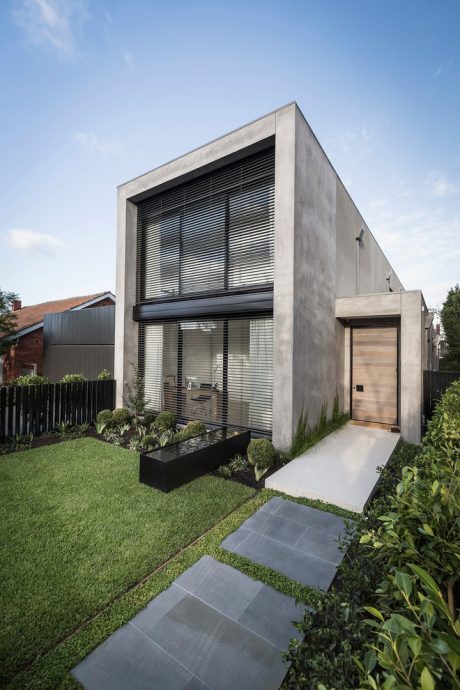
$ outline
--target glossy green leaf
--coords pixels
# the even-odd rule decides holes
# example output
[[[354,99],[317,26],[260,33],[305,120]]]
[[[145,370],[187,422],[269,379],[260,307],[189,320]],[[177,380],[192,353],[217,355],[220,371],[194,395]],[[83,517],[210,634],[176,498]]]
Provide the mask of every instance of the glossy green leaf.
[[[421,690],[434,690],[435,686],[434,679],[427,666],[422,670],[420,681],[421,679]]]

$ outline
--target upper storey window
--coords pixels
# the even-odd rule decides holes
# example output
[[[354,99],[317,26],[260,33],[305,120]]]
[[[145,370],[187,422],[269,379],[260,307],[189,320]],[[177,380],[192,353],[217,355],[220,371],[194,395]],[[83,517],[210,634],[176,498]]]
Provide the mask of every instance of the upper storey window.
[[[274,149],[272,148],[140,202],[138,208],[138,235],[137,296],[139,302],[203,293],[224,292],[231,289],[268,285],[273,282],[274,196]]]

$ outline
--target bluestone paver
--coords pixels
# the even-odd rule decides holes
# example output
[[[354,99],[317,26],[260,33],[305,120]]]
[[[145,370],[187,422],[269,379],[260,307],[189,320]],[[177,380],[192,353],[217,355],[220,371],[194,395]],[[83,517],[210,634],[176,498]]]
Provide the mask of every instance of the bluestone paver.
[[[344,519],[336,515],[278,497],[273,497],[233,533],[223,540],[221,547],[278,571],[290,578],[305,585],[327,591],[335,576],[337,567],[344,555],[339,546],[339,541],[346,536],[346,527]]]
[[[282,655],[292,637],[300,638],[299,632],[291,622],[301,619],[303,609],[293,599],[206,555],[184,573],[166,590],[149,603],[147,607],[110,637],[73,669],[72,674],[87,690],[139,690],[171,689],[202,690],[208,688],[223,690],[238,688],[252,690],[276,690],[284,678],[287,668]]]

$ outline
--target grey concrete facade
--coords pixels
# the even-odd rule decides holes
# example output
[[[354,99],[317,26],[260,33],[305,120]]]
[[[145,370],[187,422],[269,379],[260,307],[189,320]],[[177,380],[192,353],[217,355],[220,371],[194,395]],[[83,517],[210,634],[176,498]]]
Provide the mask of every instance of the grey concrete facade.
[[[146,197],[249,154],[273,142],[275,146],[274,316],[274,361],[273,440],[278,447],[289,446],[302,409],[308,410],[309,420],[314,423],[324,403],[331,409],[335,394],[339,395],[342,409],[348,409],[349,393],[349,361],[347,324],[337,315],[337,300],[361,297],[354,306],[360,317],[384,317],[375,311],[381,302],[375,293],[385,293],[385,304],[381,309],[391,311],[394,300],[405,305],[397,312],[401,320],[401,428],[404,437],[417,443],[420,437],[421,361],[419,356],[423,348],[424,330],[416,302],[422,300],[421,293],[404,293],[401,283],[363,219],[296,104],[292,103],[252,123],[120,186],[118,190],[117,295],[115,341],[115,376],[117,383],[117,405],[122,405],[138,354],[137,325],[131,317],[136,298],[136,260],[137,202]],[[361,243],[355,240],[364,230]]]

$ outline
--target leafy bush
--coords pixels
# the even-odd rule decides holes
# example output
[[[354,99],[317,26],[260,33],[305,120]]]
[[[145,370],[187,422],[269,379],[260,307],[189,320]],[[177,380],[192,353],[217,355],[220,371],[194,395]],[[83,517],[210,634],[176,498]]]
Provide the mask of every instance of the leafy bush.
[[[138,452],[142,450],[143,450],[142,439],[138,437],[133,437],[129,442],[128,447],[130,450]]]
[[[217,471],[222,477],[226,478],[230,478],[232,474],[232,472],[228,465],[222,465],[218,467]]]
[[[146,434],[142,439],[141,443],[144,450],[152,450],[158,446],[158,442],[157,437],[151,434]]]
[[[371,558],[359,542],[359,535],[366,529],[373,529],[379,526],[379,516],[388,509],[390,496],[395,490],[404,466],[415,461],[420,448],[406,443],[400,443],[386,467],[379,470],[380,476],[377,492],[362,517],[356,519],[357,535],[353,538],[339,567],[337,577],[330,591],[326,594],[318,592],[316,601],[312,602],[315,611],[307,610],[298,626],[303,637],[302,641],[292,640],[286,657],[291,664],[284,687],[295,690],[300,687],[316,690],[322,686],[342,690],[359,687],[359,672],[355,659],[363,654],[371,638],[371,630],[363,623],[368,616],[363,607],[367,604],[375,605],[377,601],[376,591],[382,577],[381,565]]]
[[[108,409],[104,409],[98,413],[96,418],[97,422],[106,422],[104,423],[109,424],[112,422],[113,418],[113,411]]]
[[[249,464],[246,457],[238,454],[229,462],[228,466],[232,473],[248,469]]]
[[[139,422],[146,412],[147,407],[150,401],[145,399],[145,382],[139,371],[138,367],[134,365],[133,367],[134,373],[131,385],[128,388],[127,407],[134,419],[135,423]]]
[[[97,433],[102,434],[106,428],[110,428],[113,423],[113,411],[107,409],[101,411],[97,414],[96,421],[96,425],[95,423]]]
[[[112,380],[113,378],[113,373],[106,369],[104,369],[100,371],[97,377],[98,380]]]
[[[176,419],[175,415],[171,412],[165,410],[160,412],[154,421],[153,425],[156,431],[163,431],[170,430],[174,431],[176,427]]]
[[[50,381],[47,377],[34,374],[30,374],[28,375],[23,375],[16,378],[11,384],[17,386],[32,386],[45,385],[50,383]]]
[[[262,439],[252,439],[249,444],[247,451],[248,462],[254,467],[257,482],[276,461],[277,457],[276,451],[270,440],[260,438]]]
[[[104,440],[117,446],[121,445],[123,441],[123,436],[116,430],[111,430],[109,429],[103,433],[103,436]]]
[[[65,383],[82,382],[87,381],[87,378],[81,373],[69,373],[71,374],[66,374],[61,378],[60,383]]]
[[[62,421],[56,424],[55,430],[56,434],[62,437],[67,436],[72,428],[70,422]]]
[[[182,440],[193,438],[202,434],[206,433],[207,428],[204,422],[197,420],[193,421],[190,421],[184,428],[181,432],[182,436]]]
[[[5,452],[15,452],[30,449],[32,445],[33,439],[34,437],[32,433],[25,435],[21,435],[17,434],[11,438],[9,444],[7,444],[7,451],[5,448]]]
[[[128,409],[124,408],[115,408],[112,413],[112,422],[113,426],[122,426],[126,424],[130,424],[132,421],[132,415]]]
[[[445,393],[438,404],[422,443],[422,450],[416,465],[405,467],[395,495],[391,497],[389,509],[380,519],[380,526],[365,531],[360,540],[376,563],[387,576],[380,584],[378,605],[368,610],[375,618],[370,622],[376,638],[367,658],[368,664],[359,662],[363,687],[449,688],[458,686],[458,671],[460,667],[460,598],[458,589],[460,582],[460,479],[458,462],[460,458],[460,381],[456,381]]]
[[[381,475],[377,494],[360,520],[356,537],[352,542],[338,571],[338,577],[330,593],[318,596],[314,614],[307,612],[299,626],[304,638],[302,642],[292,640],[287,657],[291,664],[286,683],[287,688],[333,688],[343,690],[356,687],[377,690],[433,690],[446,690],[459,686],[460,650],[459,586],[460,534],[459,526],[460,500],[459,454],[460,450],[460,380],[446,392],[436,410],[420,448],[401,443]]]

